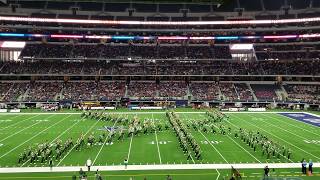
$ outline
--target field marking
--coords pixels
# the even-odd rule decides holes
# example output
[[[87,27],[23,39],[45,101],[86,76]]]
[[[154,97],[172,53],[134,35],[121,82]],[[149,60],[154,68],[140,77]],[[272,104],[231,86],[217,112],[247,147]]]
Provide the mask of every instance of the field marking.
[[[218,180],[220,176],[220,171],[219,173],[218,169],[215,169],[218,174],[216,180]]]
[[[76,146],[76,143],[67,153],[59,162],[57,165],[58,167],[60,165],[63,160],[67,157]],[[95,127],[98,122],[100,122],[100,119],[94,123],[85,134],[84,136],[85,136],[91,131],[93,127]]]
[[[59,123],[66,119],[66,117],[64,118],[48,127],[45,129],[41,131],[27,140],[22,143],[9,151],[1,156],[0,155],[0,159],[7,155],[16,149],[28,142],[33,139],[39,135],[43,132],[49,129]]]
[[[223,159],[226,163],[229,163],[224,157],[216,148],[216,147],[213,146],[213,145],[205,135],[199,130],[197,131],[200,132],[200,133],[208,142],[218,153]]]
[[[319,130],[319,128],[318,127],[311,124],[300,121],[295,119],[288,116],[285,116],[281,114],[278,114],[279,116],[288,118],[289,119],[294,120],[296,122],[302,124],[300,125],[305,125],[310,128],[314,130]],[[313,134],[318,136],[318,134],[311,131],[307,131],[306,129],[300,127],[284,121],[280,121],[279,119],[275,118],[273,118],[281,122],[283,122],[287,124],[295,127],[300,129],[304,131],[306,131]],[[305,113],[311,115],[313,114],[310,113]]]
[[[158,140],[156,127],[153,128],[155,128],[155,134],[157,145],[158,154],[159,158],[160,164],[162,164],[161,156],[159,147],[159,143]],[[154,120],[154,116],[152,112],[152,117],[154,127],[155,126]]]
[[[164,177],[168,175],[168,173],[141,173],[137,174],[102,174],[102,176],[107,178],[108,180],[110,176],[111,177],[126,177],[127,180],[127,178],[138,177],[146,177],[150,178],[152,176],[160,176]],[[29,176],[5,177],[0,177],[0,179],[23,179],[31,179],[31,178],[35,179],[39,179],[41,178],[42,180],[45,179],[68,179],[71,177],[69,176],[58,175],[56,176],[33,176]],[[212,173],[208,172],[210,173],[170,173],[171,176],[202,176],[217,175],[216,173]],[[87,178],[92,179],[96,178],[96,176],[94,175],[88,175]]]
[[[195,162],[192,156],[191,157],[192,162],[193,160],[193,164],[195,164]],[[185,115],[183,113],[182,115],[185,117]],[[190,121],[188,118],[186,119],[189,121]]]
[[[224,157],[216,148],[217,147],[214,147],[210,140],[198,129],[198,131],[206,140],[215,150],[223,159],[225,162],[229,163]],[[186,118],[186,117],[183,113],[183,116],[190,122],[191,122],[189,118]]]
[[[74,126],[80,122],[81,121],[79,121],[75,123],[70,127],[63,132],[49,143],[50,144],[51,144],[64,134],[69,130],[74,127]],[[23,167],[26,163],[30,161],[31,158],[29,159],[20,166],[21,167]],[[68,119],[71,115],[68,115],[70,116],[67,116]]]
[[[1,139],[0,142],[2,142],[11,137],[15,135],[20,133],[21,132],[34,126],[42,122],[39,122],[41,121],[37,122],[20,130],[16,132],[15,133],[10,135],[5,138]]]
[[[308,114],[316,117],[320,117],[320,115],[308,112],[303,112],[306,114]],[[310,125],[310,124],[309,123],[309,125]]]
[[[306,137],[301,136],[291,132],[291,131],[284,129],[278,126],[274,125],[273,124],[266,121],[262,119],[257,118],[258,121],[262,121],[266,123],[271,125],[272,126],[287,132],[297,137],[299,137],[303,140],[307,139],[306,138]],[[263,116],[273,119],[277,119],[272,117],[266,116],[262,114]],[[249,116],[252,117],[254,116]],[[317,136],[319,135],[318,133]]]
[[[132,142],[133,138],[133,133],[132,133],[129,147],[127,158],[127,162],[129,162],[130,155],[131,151]]]
[[[251,153],[245,149],[240,145],[232,138],[228,135],[227,135],[229,139],[230,139],[235,143],[242,149],[246,152],[252,157],[260,163],[262,162],[258,159]]]
[[[231,135],[227,134],[227,137],[230,139],[242,149],[246,152],[252,157],[260,163],[262,162],[258,159],[251,153],[244,148],[243,147],[243,146],[238,143],[231,137],[229,136]],[[207,117],[206,117],[202,115],[201,114],[202,117],[207,119]],[[217,128],[218,128],[215,124],[213,125]]]
[[[8,117],[8,115],[1,115],[1,114],[0,112],[0,116],[1,118],[0,123],[0,124],[8,122],[12,122],[13,120],[14,119],[21,116],[22,115],[18,115],[13,117]],[[5,117],[1,117],[1,116],[3,116]],[[6,119],[9,118],[11,119]],[[11,121],[8,121],[9,120]]]
[[[230,171],[231,165],[237,169],[262,169],[267,165],[270,169],[274,168],[276,169],[301,168],[301,163],[245,163],[239,164],[240,163],[236,164],[173,164],[151,165],[131,165],[126,168],[122,165],[98,166],[92,166],[91,171],[93,172],[97,170],[102,171],[130,171],[135,170],[133,171],[142,170],[172,170],[205,169],[210,169],[214,170],[216,169],[220,170],[221,169],[226,169]],[[85,169],[85,166],[61,166],[59,167],[55,167],[51,170],[50,167],[29,167],[7,168],[0,168],[0,174],[3,173],[7,174],[10,173],[20,173],[43,172],[78,172],[80,168]],[[314,168],[320,168],[320,163],[314,163]]]
[[[247,112],[249,111],[241,112],[223,112],[222,110],[223,113],[228,114],[255,114],[262,113],[266,114],[270,113],[272,114],[285,113],[305,113],[307,112],[299,111],[278,111],[267,112],[269,111],[263,112]],[[159,111],[141,112],[137,111],[135,112],[111,111],[107,111],[107,112],[115,114],[152,114],[164,114],[167,112],[165,111]],[[41,113],[37,112],[39,113],[1,113],[0,116],[1,114],[5,115],[28,114],[38,114],[36,115],[47,114],[83,114],[81,113],[77,113],[71,112],[73,113],[54,112],[45,112]],[[193,112],[187,111],[180,111],[174,113],[181,114],[203,114],[207,112],[205,111],[197,111]]]
[[[295,147],[300,150],[312,156],[318,158],[316,159],[320,159],[320,157],[318,157],[309,152],[304,150],[297,146],[287,141],[282,138],[277,136],[277,135],[272,134],[272,133],[265,130],[260,127],[256,126],[256,125],[251,123],[247,121],[244,122],[248,123],[253,126],[259,129],[260,129],[265,132],[283,141],[283,142],[287,142],[286,143],[291,145],[291,146]],[[235,117],[238,119],[243,120],[239,118],[237,117]],[[254,116],[249,116],[252,117]]]
[[[111,131],[110,131],[107,137],[106,137],[104,142],[97,154],[93,161],[92,165],[94,165],[101,152],[103,148],[107,142],[109,135],[110,137],[111,132]],[[112,131],[113,130],[113,129],[117,123],[118,122],[118,118],[117,121],[116,120],[112,127]]]
[[[240,128],[229,121],[227,119],[226,122],[227,122],[233,126],[237,128]],[[295,162],[290,159],[287,159],[288,160],[293,163]],[[283,156],[282,154],[280,155],[286,159],[286,157],[287,156]]]
[[[24,120],[16,122],[16,123],[10,125],[0,129],[0,131],[1,131],[8,128],[12,126],[16,126],[15,125],[25,121],[31,119],[40,115],[39,113],[38,115],[30,117]],[[17,116],[13,118],[19,117],[21,116]],[[50,117],[51,117],[51,116],[50,115]]]

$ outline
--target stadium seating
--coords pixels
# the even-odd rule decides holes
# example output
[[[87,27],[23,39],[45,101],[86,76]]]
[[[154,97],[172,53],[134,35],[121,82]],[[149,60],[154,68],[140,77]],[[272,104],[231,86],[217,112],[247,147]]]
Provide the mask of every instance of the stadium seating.
[[[235,84],[234,85],[239,97],[239,100],[249,101],[253,101],[254,99],[252,94],[250,90],[246,84],[241,83],[237,83]]]
[[[267,101],[274,101],[278,100],[278,98],[275,92],[276,88],[277,89],[279,88],[275,85],[271,84],[252,84],[249,86],[251,86],[255,94],[258,99],[258,100]]]
[[[156,97],[157,93],[157,86],[155,82],[131,82],[128,87],[128,93],[129,97],[140,98],[138,99],[149,98],[153,99],[152,98]]]
[[[164,62],[160,64],[151,63],[147,64],[127,62],[121,63],[110,62],[110,63],[95,61],[83,62],[85,61],[76,62],[60,61],[55,63],[48,61],[28,62],[28,59],[24,62],[6,62],[0,70],[1,74],[72,74],[94,75],[96,74],[107,75],[320,75],[320,61],[262,61],[254,63],[230,62],[226,61],[208,62],[210,63],[200,62],[194,63]]]
[[[220,100],[219,93],[219,85],[216,83],[205,82],[203,83],[191,83],[190,85],[190,89],[193,96],[193,99],[198,100]]]
[[[318,103],[320,99],[320,86],[318,85],[305,85],[289,84],[291,85],[286,85],[284,86],[288,94],[288,100],[291,101],[307,102],[312,103]]]
[[[160,82],[159,87],[159,96],[161,97],[172,98],[177,97],[181,98],[187,95],[187,85],[183,82]]]

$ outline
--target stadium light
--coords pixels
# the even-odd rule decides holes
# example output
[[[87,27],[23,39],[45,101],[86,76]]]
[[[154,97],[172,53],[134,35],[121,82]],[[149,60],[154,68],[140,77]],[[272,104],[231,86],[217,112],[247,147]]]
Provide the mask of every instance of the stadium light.
[[[128,36],[122,35],[124,36],[115,35],[117,36],[111,35],[76,35],[70,34],[72,35],[64,34],[32,34],[10,33],[0,33],[0,37],[33,37],[37,38],[41,37],[54,38],[60,38],[81,39],[101,39],[122,40],[156,40],[154,39],[163,40],[229,40],[250,39],[282,39],[303,38],[320,38],[320,34],[311,34],[291,35],[277,35],[255,36],[210,36],[204,37],[198,36],[200,37],[178,36]]]
[[[4,41],[0,43],[1,44],[1,48],[24,48],[26,44],[26,42],[20,41]]]
[[[168,26],[172,25],[175,26],[183,26],[187,25],[191,26],[198,25],[235,25],[240,24],[238,25],[251,24],[278,24],[295,23],[316,22],[320,21],[320,17],[309,18],[291,19],[269,20],[238,20],[216,21],[126,21],[104,20],[93,20],[75,19],[45,18],[27,17],[23,17],[15,16],[11,17],[5,16],[0,16],[0,21],[4,21],[25,22],[31,22],[54,23],[66,23],[81,24],[94,24],[117,25],[145,25]]]

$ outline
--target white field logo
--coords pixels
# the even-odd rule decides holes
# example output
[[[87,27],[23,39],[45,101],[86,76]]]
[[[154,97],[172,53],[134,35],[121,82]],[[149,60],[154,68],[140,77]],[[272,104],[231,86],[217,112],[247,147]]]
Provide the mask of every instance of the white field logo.
[[[296,117],[305,117],[305,115],[303,114],[288,114],[289,116]]]
[[[0,122],[11,122],[13,120],[7,119],[5,120],[0,120]]]
[[[43,120],[33,120],[36,122],[48,122],[50,120],[45,119]]]
[[[320,118],[305,118],[302,120],[307,121],[313,123],[319,124],[320,122]]]
[[[304,140],[305,143],[310,144],[320,144],[320,140]]]
[[[159,141],[158,140],[158,144],[164,145],[172,142],[173,141]],[[152,141],[148,144],[156,144],[157,142],[153,141]]]
[[[206,141],[200,141],[201,144],[210,144],[208,143],[214,144],[218,144],[223,142],[221,141],[208,141],[204,140]]]

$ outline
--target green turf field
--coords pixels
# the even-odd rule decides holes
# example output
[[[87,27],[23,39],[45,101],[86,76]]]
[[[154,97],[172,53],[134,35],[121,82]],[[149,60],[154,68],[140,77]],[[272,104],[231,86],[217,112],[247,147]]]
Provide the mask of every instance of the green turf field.
[[[320,162],[320,128],[298,121],[291,119],[275,113],[231,113],[229,120],[222,123],[236,129],[241,127],[249,130],[258,131],[266,135],[273,140],[288,147],[292,150],[292,160],[282,157],[278,159],[272,156],[269,160],[260,149],[256,152],[245,143],[238,138],[234,138],[233,134],[222,135],[218,134],[206,133],[190,128],[191,133],[199,144],[202,150],[202,160],[193,159],[188,161],[179,146],[177,138],[172,129],[159,131],[145,135],[127,137],[120,141],[114,140],[111,144],[105,143],[101,145],[97,144],[92,147],[85,148],[80,151],[70,150],[62,158],[55,161],[54,166],[83,166],[88,158],[92,159],[94,165],[98,166],[113,165],[118,165],[122,164],[124,159],[128,157],[129,165],[172,164],[189,164],[194,163],[198,164],[237,163],[263,163],[282,162],[286,163],[295,162],[300,162],[302,158],[311,159],[315,162]],[[18,155],[30,146],[34,146],[38,143],[48,142],[53,143],[59,139],[63,141],[71,137],[76,140],[81,133],[88,135],[93,133],[98,136],[102,132],[100,129],[104,126],[118,126],[111,122],[99,121],[92,119],[81,118],[79,114],[0,114],[0,167],[35,167],[48,166],[48,164],[38,162],[32,165],[28,162],[18,164]],[[129,117],[137,116],[141,120],[148,118],[157,123],[166,123],[167,119],[164,112],[138,111],[130,111]],[[157,171],[130,171],[122,173],[120,172],[111,172],[106,175],[111,177],[107,179],[122,179],[127,176],[141,174],[137,179],[145,174],[156,174],[153,179],[162,179],[167,172]],[[179,116],[185,123],[189,123],[194,120],[208,118],[205,114],[200,112],[186,113],[180,111]],[[19,176],[23,177],[46,176],[50,174],[32,173],[27,174],[0,174],[0,179],[19,179]],[[217,177],[217,172],[210,170],[194,170],[195,174],[200,172],[200,175],[191,175],[202,177]],[[185,170],[181,171],[172,171],[172,174],[178,173],[177,179],[188,179],[183,174],[192,174],[193,171]],[[73,173],[52,173],[50,177],[61,176],[68,176]],[[124,114],[128,112],[116,111],[120,113]],[[250,173],[254,170],[246,170]],[[313,177],[301,177],[308,179]]]

